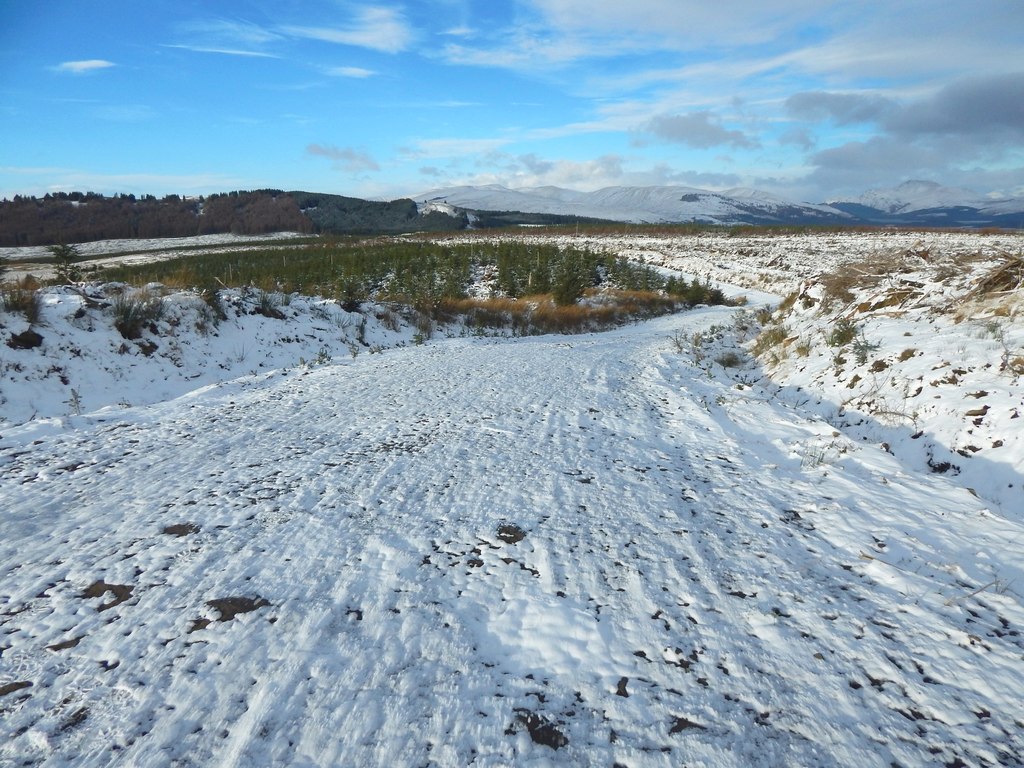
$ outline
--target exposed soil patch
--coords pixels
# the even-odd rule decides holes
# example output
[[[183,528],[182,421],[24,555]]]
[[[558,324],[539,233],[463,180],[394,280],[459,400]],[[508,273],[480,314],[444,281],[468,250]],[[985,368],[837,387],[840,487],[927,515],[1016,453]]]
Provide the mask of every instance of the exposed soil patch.
[[[226,622],[231,620],[237,615],[253,611],[270,605],[269,601],[257,596],[256,598],[240,597],[231,597],[207,601],[207,605],[219,612],[218,622]]]
[[[99,606],[97,610],[101,612],[114,607],[124,602],[130,598],[135,587],[128,585],[109,584],[101,580],[98,580],[88,587],[81,595],[82,599],[93,598],[99,598],[109,592],[114,596],[112,600]]]
[[[48,646],[47,645],[47,650],[58,651],[76,647],[84,636],[84,635],[77,637]]]
[[[514,524],[503,524],[498,527],[497,533],[497,537],[502,541],[509,544],[514,544],[523,540],[526,536],[526,531]]]
[[[21,333],[12,334],[6,345],[14,349],[31,349],[41,346],[43,339],[42,335],[31,329],[29,329]]]
[[[167,526],[162,529],[162,533],[168,535],[178,536],[180,537],[200,532],[200,527],[192,523],[181,523]]]
[[[525,726],[533,742],[556,750],[567,745],[570,741],[552,722],[535,713],[528,710],[517,710],[516,722],[520,724]],[[517,732],[516,723],[505,732],[510,734]]]
[[[65,720],[61,724],[59,728],[60,731],[65,731],[74,728],[84,722],[88,717],[88,708],[82,707],[74,712]]]
[[[629,681],[629,677],[621,677],[617,684],[616,695],[628,698],[630,695],[627,690],[627,685]]]
[[[669,731],[670,734],[676,734],[691,729],[704,730],[705,726],[699,724],[684,717],[676,716],[674,719]]]
[[[0,685],[0,698],[11,693],[33,686],[33,683],[29,681],[17,681],[11,683]]]

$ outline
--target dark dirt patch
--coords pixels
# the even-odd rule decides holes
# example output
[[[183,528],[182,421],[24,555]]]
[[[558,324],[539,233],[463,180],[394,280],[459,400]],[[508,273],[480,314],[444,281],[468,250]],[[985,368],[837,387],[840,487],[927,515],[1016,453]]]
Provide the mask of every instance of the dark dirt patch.
[[[73,728],[79,725],[87,719],[88,715],[88,708],[82,707],[71,714],[68,718],[63,721],[59,727],[59,731],[65,731]]]
[[[98,580],[88,587],[81,595],[82,599],[93,598],[99,598],[109,592],[114,596],[112,600],[99,606],[97,610],[101,612],[114,607],[124,602],[130,598],[135,587],[128,585],[109,584],[101,580]]]
[[[200,531],[200,527],[192,523],[182,523],[166,526],[162,529],[162,533],[168,535],[179,536],[179,537],[197,533]]]
[[[629,678],[624,676],[619,679],[617,686],[616,695],[619,696],[628,698],[630,695],[627,690],[627,685],[629,681]]]
[[[207,605],[219,612],[218,622],[226,622],[231,620],[237,615],[253,611],[270,605],[269,601],[258,596],[254,598],[242,597],[233,597],[217,599],[207,601]]]
[[[955,474],[959,474],[959,467],[947,461],[942,461],[936,462],[932,457],[928,457],[927,463],[931,472],[938,474],[945,474],[952,471]]]
[[[570,741],[552,722],[535,713],[528,710],[517,710],[516,722],[525,726],[533,742],[556,750],[567,745]],[[505,733],[515,733],[517,729],[515,722]]]
[[[11,683],[0,685],[0,698],[11,693],[33,686],[33,683],[29,681],[17,681]]]
[[[31,349],[41,346],[43,339],[42,335],[31,329],[29,329],[21,333],[12,334],[6,345],[13,349]]]
[[[684,717],[679,716],[675,716],[669,731],[670,734],[676,734],[684,731],[694,729],[701,730],[705,730],[705,726],[699,724]]]
[[[514,524],[501,524],[497,530],[497,537],[502,541],[509,544],[515,544],[523,540],[526,536],[526,531]]]
[[[58,651],[76,647],[85,636],[83,635],[51,645],[47,646],[47,650]]]

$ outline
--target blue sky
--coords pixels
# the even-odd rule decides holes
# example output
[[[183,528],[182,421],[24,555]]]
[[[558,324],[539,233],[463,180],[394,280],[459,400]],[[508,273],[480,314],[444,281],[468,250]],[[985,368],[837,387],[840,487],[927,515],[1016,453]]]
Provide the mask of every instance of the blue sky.
[[[996,197],[1024,195],[1024,4],[1020,0],[823,2],[819,0],[424,0],[403,2],[197,0],[0,0],[0,197],[73,190],[109,193],[195,194],[270,187],[389,199],[458,184],[553,185],[586,190],[615,185],[680,184],[718,190],[751,186],[795,199],[817,202],[922,178]]]

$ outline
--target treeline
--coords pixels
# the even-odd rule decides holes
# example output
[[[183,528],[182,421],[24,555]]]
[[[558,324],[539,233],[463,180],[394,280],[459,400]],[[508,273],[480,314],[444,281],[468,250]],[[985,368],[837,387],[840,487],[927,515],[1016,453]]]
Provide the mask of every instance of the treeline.
[[[171,237],[226,233],[250,235],[284,231],[312,232],[315,226],[301,211],[291,195],[274,189],[209,195],[205,197],[187,198],[171,195],[159,199],[153,196],[118,195],[107,197],[94,193],[52,193],[43,197],[17,196],[12,200],[0,200],[0,246],[31,246],[87,242],[96,240]]]
[[[203,197],[113,195],[105,196],[90,192],[50,193],[41,198],[17,195],[13,200],[0,200],[0,247],[72,244],[99,240],[174,237],[229,233],[241,235],[256,235],[277,232],[297,232],[309,234],[380,235],[518,226],[609,225],[601,220],[569,216],[502,211],[459,211],[452,215],[434,209],[421,214],[414,200],[373,201],[331,194],[266,189],[215,194]]]
[[[356,198],[321,193],[293,192],[291,195],[305,215],[310,219],[318,233],[342,234],[396,234],[414,231],[425,232],[463,229],[468,226],[468,217],[463,213],[455,217],[436,211],[420,214],[416,203],[410,199],[400,199],[387,202],[372,201]]]

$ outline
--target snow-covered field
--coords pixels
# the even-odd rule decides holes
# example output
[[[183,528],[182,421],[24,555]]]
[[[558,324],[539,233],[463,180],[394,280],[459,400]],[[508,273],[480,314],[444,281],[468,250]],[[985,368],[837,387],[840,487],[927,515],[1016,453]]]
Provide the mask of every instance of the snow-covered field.
[[[88,266],[101,268],[115,264],[135,264],[179,258],[183,249],[188,249],[188,255],[222,252],[228,250],[249,250],[266,247],[267,242],[308,237],[298,233],[275,233],[264,235],[239,235],[224,233],[175,238],[133,239],[105,240],[78,244],[76,248],[81,256],[88,260]],[[53,278],[52,255],[47,246],[0,247],[0,264],[8,267],[6,278],[11,279],[32,275],[40,279],[49,279]]]
[[[411,765],[800,766],[1021,765],[1024,761],[1024,449],[1016,419],[1024,407],[1021,377],[999,366],[1004,352],[1024,354],[1020,313],[980,304],[959,320],[937,310],[944,288],[928,283],[932,304],[864,311],[854,316],[874,348],[868,360],[837,365],[815,275],[824,268],[911,242],[825,235],[839,240],[633,241],[611,244],[655,264],[744,285],[748,309],[703,308],[602,334],[516,339],[466,337],[453,326],[421,346],[400,317],[349,314],[330,303],[294,298],[281,319],[250,314],[254,298],[232,293],[226,320],[214,325],[195,296],[172,295],[161,319],[136,342],[121,339],[105,310],[66,288],[47,293],[37,348],[0,350],[0,765]],[[808,354],[748,355],[757,330],[752,310],[798,288],[807,296],[785,319],[790,349],[804,343]],[[898,419],[863,399],[876,360],[900,383],[927,378]],[[1020,252],[1019,237],[934,235],[929,254]],[[0,313],[5,337],[25,328]],[[932,471],[949,455],[958,471]]]

